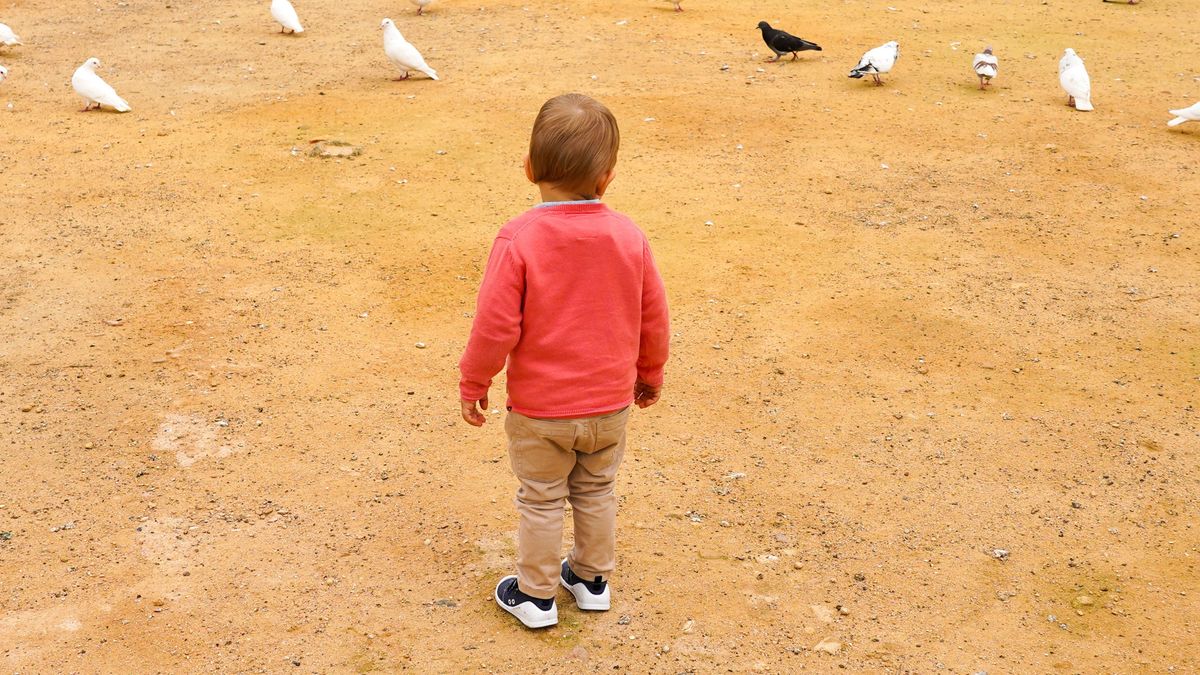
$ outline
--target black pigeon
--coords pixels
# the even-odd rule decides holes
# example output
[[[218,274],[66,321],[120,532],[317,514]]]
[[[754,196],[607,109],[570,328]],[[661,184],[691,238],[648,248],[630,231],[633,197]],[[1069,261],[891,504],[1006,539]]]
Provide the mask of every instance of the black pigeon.
[[[798,57],[797,52],[810,50],[817,51],[823,51],[819,45],[794,36],[784,31],[772,28],[766,21],[760,21],[757,27],[761,30],[763,39],[766,44],[777,56],[768,62],[778,61],[784,54],[792,53],[794,61]]]

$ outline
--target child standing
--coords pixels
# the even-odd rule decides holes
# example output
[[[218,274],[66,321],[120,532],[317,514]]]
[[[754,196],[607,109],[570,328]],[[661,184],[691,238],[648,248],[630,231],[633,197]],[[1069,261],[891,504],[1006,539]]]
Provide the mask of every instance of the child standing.
[[[599,202],[614,176],[620,135],[615,118],[605,106],[586,96],[568,93],[545,102],[535,121],[525,167],[526,177],[539,187],[543,203],[507,223],[497,235],[486,267],[470,337],[460,364],[460,394],[463,420],[476,427],[484,424],[492,378],[508,364],[508,413],[505,423],[512,469],[519,481],[516,502],[519,517],[517,574],[501,580],[494,591],[497,603],[531,629],[557,624],[556,590],[560,584],[573,594],[580,610],[610,609],[608,579],[615,567],[615,475],[626,448],[625,429],[631,405],[646,408],[659,400],[669,338],[666,294],[645,236],[631,220]],[[567,500],[573,505],[574,549],[560,561],[564,507]]]

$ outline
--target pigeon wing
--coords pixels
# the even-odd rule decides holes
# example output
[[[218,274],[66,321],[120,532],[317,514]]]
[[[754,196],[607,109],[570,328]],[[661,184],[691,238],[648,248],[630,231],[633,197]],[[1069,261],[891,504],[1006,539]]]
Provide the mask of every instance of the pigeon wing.
[[[436,73],[430,68],[417,48],[399,36],[390,36],[392,37],[385,46],[385,52],[389,59],[398,66],[405,69],[416,70],[436,79]]]
[[[889,72],[894,65],[896,60],[897,54],[896,50],[889,46],[882,46],[869,51],[866,56],[867,61],[876,72],[883,73]]]
[[[768,44],[776,51],[785,53],[819,49],[817,45],[782,31],[777,31]]]
[[[1064,91],[1075,99],[1076,110],[1089,111],[1094,109],[1090,101],[1090,78],[1083,64],[1080,62],[1070,66],[1060,74],[1060,83]]]
[[[973,68],[976,73],[989,77],[994,77],[998,71],[998,61],[994,56],[990,56],[986,54],[981,53],[975,55],[973,62]]]
[[[1090,99],[1090,79],[1086,70],[1080,63],[1079,65],[1067,68],[1060,75],[1060,82],[1063,89],[1072,97],[1079,98]]]

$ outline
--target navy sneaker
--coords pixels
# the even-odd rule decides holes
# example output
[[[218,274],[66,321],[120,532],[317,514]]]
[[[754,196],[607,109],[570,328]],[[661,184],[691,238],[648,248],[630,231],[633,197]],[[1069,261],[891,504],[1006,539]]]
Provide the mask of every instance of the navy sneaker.
[[[587,581],[577,576],[570,568],[566,559],[564,559],[561,566],[560,583],[565,588],[575,597],[578,608],[584,610],[600,611],[609,610],[611,604],[608,583],[601,577],[597,577],[592,581]]]
[[[514,616],[529,628],[539,628],[555,625],[557,621],[557,609],[554,599],[545,599],[535,598],[526,594],[519,589],[516,575],[511,575],[503,578],[497,585],[494,595],[496,602],[506,611]]]

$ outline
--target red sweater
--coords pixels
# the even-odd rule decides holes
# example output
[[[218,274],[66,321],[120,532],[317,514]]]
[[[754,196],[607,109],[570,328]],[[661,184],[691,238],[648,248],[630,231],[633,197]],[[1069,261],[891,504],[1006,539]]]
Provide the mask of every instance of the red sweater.
[[[600,203],[572,203],[532,209],[506,224],[495,238],[480,290],[471,335],[460,363],[462,400],[474,401],[486,397],[494,376],[508,363],[508,407],[531,417],[566,418],[600,415],[630,406],[636,377],[655,387],[662,383],[669,342],[668,311],[665,290],[645,235],[630,219]]]

